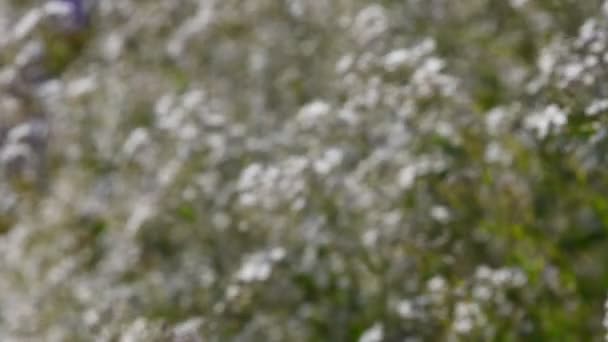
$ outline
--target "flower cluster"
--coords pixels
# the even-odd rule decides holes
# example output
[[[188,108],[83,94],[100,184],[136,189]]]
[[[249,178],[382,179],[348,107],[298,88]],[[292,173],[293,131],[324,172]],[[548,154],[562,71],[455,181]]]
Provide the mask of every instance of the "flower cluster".
[[[442,0],[333,1],[205,0],[162,1],[106,0],[0,1],[0,69],[0,340],[193,341],[348,341],[593,340],[606,335],[604,247],[608,218],[606,145],[608,2],[528,0],[455,2]]]

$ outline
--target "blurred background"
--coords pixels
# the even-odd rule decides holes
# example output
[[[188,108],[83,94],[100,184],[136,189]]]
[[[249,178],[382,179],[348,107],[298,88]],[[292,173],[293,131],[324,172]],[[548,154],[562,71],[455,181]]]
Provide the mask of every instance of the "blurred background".
[[[608,2],[565,0],[380,0],[181,0],[62,0],[46,1],[0,0],[0,341],[411,341],[603,341],[606,334],[608,199],[608,131],[604,124],[608,118]]]

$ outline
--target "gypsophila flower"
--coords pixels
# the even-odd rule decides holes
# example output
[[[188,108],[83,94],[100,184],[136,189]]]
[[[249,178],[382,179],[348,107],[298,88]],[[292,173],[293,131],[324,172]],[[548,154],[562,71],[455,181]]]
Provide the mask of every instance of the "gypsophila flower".
[[[543,110],[535,113],[527,117],[525,123],[528,128],[535,130],[538,137],[542,139],[548,135],[551,129],[558,129],[567,123],[567,116],[565,111],[557,105],[553,104],[548,106]]]
[[[605,294],[595,286],[608,277],[600,261],[608,258],[604,243],[607,128],[604,112],[608,109],[608,26],[605,1],[570,1],[320,0],[316,1],[222,0],[49,0],[41,1],[0,1],[0,96],[0,341],[357,341],[522,341],[550,339],[596,341],[607,335]]]
[[[382,324],[378,323],[377,323],[365,331],[364,332],[359,339],[359,342],[378,342],[382,341],[384,337],[383,328]]]

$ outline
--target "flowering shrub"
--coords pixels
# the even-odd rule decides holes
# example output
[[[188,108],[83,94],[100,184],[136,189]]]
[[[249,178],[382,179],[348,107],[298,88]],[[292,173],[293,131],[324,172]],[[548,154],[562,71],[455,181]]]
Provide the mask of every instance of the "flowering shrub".
[[[75,0],[34,1],[0,0],[0,103],[0,340],[197,341],[488,341],[601,340],[606,334],[606,244],[608,217],[607,131],[603,124],[608,106],[605,65],[608,61],[608,5],[596,1],[504,0],[453,1],[435,0],[337,1],[269,0],[97,1]]]

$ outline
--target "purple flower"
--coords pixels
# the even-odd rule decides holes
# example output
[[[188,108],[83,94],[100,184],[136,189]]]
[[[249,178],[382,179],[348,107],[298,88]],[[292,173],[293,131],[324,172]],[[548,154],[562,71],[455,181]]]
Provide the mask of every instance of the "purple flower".
[[[71,18],[77,26],[83,27],[88,24],[88,15],[85,9],[84,0],[61,0],[67,3],[71,6]]]
[[[52,0],[47,3],[50,6],[47,8],[53,8],[52,13],[56,9],[60,14],[58,19],[61,30],[72,31],[78,31],[87,28],[89,24],[89,14],[88,8],[90,7],[86,0]]]

